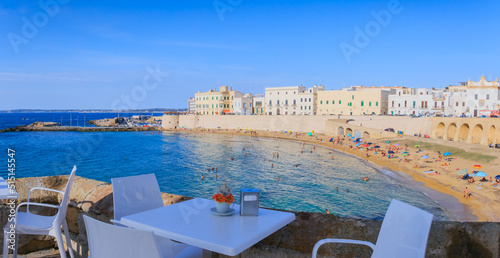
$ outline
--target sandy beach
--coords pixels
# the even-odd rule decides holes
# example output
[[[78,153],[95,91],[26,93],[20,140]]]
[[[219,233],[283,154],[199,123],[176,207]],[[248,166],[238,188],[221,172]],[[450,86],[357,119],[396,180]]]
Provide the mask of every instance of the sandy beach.
[[[354,147],[355,143],[347,137],[330,136],[321,134],[314,134],[310,136],[305,133],[290,133],[270,131],[257,131],[229,129],[182,129],[177,131],[181,132],[204,133],[217,133],[256,137],[265,137],[306,142],[307,143],[334,149],[347,154],[356,156],[379,167],[402,172],[412,177],[415,181],[423,183],[427,187],[448,195],[454,196],[467,207],[465,212],[471,213],[477,217],[477,221],[500,221],[500,206],[499,202],[500,188],[494,187],[494,177],[499,174],[496,170],[499,166],[498,162],[500,155],[500,151],[483,146],[410,136],[378,139],[365,139],[365,142],[372,142],[371,148],[378,145],[379,149],[372,149],[367,152],[365,147],[359,145],[360,149]],[[439,160],[439,151],[426,149],[422,147],[408,144],[415,142],[422,142],[429,143],[437,147],[449,147],[461,149],[469,153],[478,153],[492,156],[487,163],[474,160],[475,155],[470,155],[471,159],[456,157],[452,154]],[[478,181],[483,177],[475,177],[475,182],[471,183],[467,180],[462,180],[458,172],[463,169],[467,169],[469,174],[476,170],[485,171],[488,179],[491,175],[493,183]],[[390,147],[395,151],[392,157],[383,156],[381,152],[388,152]],[[464,192],[467,186],[470,193],[470,198],[464,198]],[[473,168],[474,165],[481,165],[483,168]],[[437,173],[431,172],[423,173],[431,170],[439,172]],[[406,150],[408,155],[401,156]],[[421,158],[425,155],[430,157],[426,159]],[[333,142],[329,141],[333,137]],[[449,162],[448,158],[453,158]]]

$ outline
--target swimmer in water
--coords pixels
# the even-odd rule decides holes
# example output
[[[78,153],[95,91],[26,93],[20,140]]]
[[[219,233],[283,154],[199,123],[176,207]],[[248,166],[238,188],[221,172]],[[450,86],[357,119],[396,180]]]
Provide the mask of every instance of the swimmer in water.
[[[280,177],[278,177],[278,181],[280,181]]]
[[[204,179],[204,175],[202,173],[201,178],[202,179]]]
[[[369,177],[365,177],[361,180],[365,182],[369,180]]]
[[[337,193],[339,190],[337,186],[336,189]]]
[[[349,191],[347,188],[346,190],[347,194]]]
[[[272,169],[273,167],[273,165],[275,164],[271,164]]]

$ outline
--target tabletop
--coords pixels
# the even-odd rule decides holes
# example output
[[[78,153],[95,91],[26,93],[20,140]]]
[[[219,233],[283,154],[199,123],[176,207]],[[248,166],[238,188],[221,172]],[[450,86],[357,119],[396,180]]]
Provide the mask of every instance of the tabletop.
[[[295,215],[290,212],[277,211],[260,208],[258,216],[239,216],[240,206],[236,204],[234,206],[234,214],[230,216],[220,216],[212,214],[210,209],[215,207],[215,202],[211,200],[196,198],[191,200],[123,217],[119,222],[133,228],[152,231],[157,235],[181,242],[207,250],[231,256],[237,255],[266,237],[295,220]]]
[[[15,190],[15,189],[10,188],[8,183],[1,177],[0,178],[0,199],[18,199],[19,197],[18,193]]]

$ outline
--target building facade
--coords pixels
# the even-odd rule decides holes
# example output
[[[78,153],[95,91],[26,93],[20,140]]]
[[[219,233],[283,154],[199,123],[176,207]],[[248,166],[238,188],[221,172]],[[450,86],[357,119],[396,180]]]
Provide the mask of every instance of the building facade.
[[[425,116],[444,115],[446,106],[448,94],[443,90],[438,89],[416,88],[405,88],[401,89],[396,89],[394,93],[388,96],[388,115],[404,115]]]
[[[265,103],[265,94],[256,94],[252,99],[252,104],[253,111],[252,109],[252,114],[257,115],[264,115],[266,114]]]
[[[500,90],[500,86],[498,80],[492,81],[486,81],[484,74],[479,81],[475,82],[469,79],[467,83],[466,90],[466,116],[471,117],[477,117],[490,112],[499,110]]]
[[[190,113],[196,113],[196,106],[195,99],[194,97],[190,97],[187,102],[187,110],[188,108],[187,112]]]
[[[309,88],[303,92],[298,93],[298,100],[299,98],[298,105],[298,115],[316,115],[317,113],[317,92],[320,91],[324,91],[326,87],[319,85],[321,86],[314,85],[313,87]]]
[[[305,92],[305,87],[301,86],[291,86],[287,87],[278,87],[266,88],[265,91],[266,115],[296,115],[298,111],[298,105],[299,93]]]
[[[387,110],[388,96],[392,89],[381,89],[373,88],[361,90],[354,90],[352,87],[348,89],[327,91],[318,91],[317,95],[318,107],[317,114],[320,115],[387,115]]]
[[[235,115],[251,115],[252,113],[252,103],[253,95],[249,93],[239,97],[235,97],[234,100],[234,111],[233,111]]]
[[[232,88],[228,88],[228,86],[220,86],[219,91],[211,90],[207,92],[197,92],[195,95],[195,102],[196,114],[203,115],[222,115],[233,112],[234,106],[234,98],[244,95],[242,93],[237,91],[233,91]]]

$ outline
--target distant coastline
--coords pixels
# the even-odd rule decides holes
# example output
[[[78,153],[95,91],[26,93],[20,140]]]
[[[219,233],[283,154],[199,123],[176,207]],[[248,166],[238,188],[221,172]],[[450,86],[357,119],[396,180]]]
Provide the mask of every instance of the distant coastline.
[[[150,109],[141,109],[119,110],[93,109],[70,109],[60,110],[46,109],[48,110],[42,109],[22,109],[4,110],[0,110],[0,113],[152,113],[167,112],[172,111],[183,112],[188,110],[185,108],[180,109],[178,108],[152,108]]]

